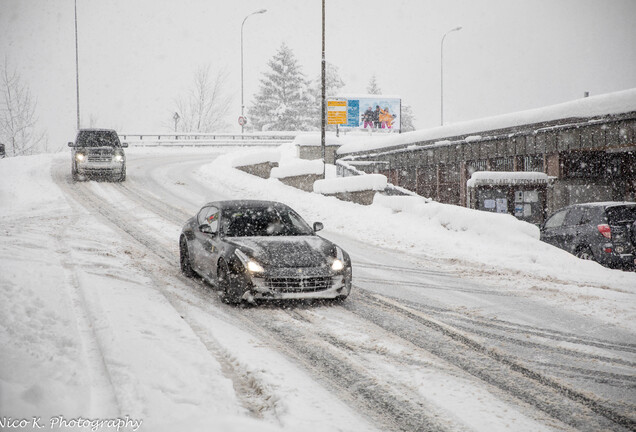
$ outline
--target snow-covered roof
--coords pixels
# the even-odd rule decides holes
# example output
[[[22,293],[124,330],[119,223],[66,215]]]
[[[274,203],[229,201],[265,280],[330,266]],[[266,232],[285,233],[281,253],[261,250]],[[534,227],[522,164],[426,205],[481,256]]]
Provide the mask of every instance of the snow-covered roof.
[[[476,171],[467,182],[467,187],[474,187],[480,185],[509,184],[548,184],[549,178],[547,174],[540,172],[504,172],[482,171]]]
[[[431,129],[421,130],[383,137],[373,140],[360,141],[341,146],[338,150],[339,155],[403,145],[451,137],[509,128],[519,126],[572,118],[585,118],[636,111],[636,88],[608,94],[590,97],[537,109],[513,113],[492,117],[436,127]]]

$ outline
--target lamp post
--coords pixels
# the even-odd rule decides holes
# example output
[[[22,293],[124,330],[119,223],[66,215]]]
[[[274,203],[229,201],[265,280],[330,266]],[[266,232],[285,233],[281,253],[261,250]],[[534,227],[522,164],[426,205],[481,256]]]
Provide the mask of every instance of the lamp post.
[[[460,26],[452,29],[446,32],[443,36],[441,40],[441,56],[440,60],[441,74],[440,84],[441,116],[441,124],[443,127],[444,121],[444,106],[443,101],[444,97],[443,82],[444,75],[443,68],[444,63],[443,62],[443,56],[444,42],[445,38],[448,34],[452,32],[461,30],[463,28]]]
[[[251,16],[257,14],[262,14],[268,11],[265,9],[261,9],[250,14],[245,17],[242,23],[241,28],[241,117],[244,117],[244,94],[243,75],[244,77],[243,70],[243,28],[246,20]],[[244,134],[244,124],[241,124],[241,133]]]
[[[74,0],[74,15],[75,33],[75,37],[76,71],[76,100],[77,122],[77,130],[81,129],[80,128],[80,107],[79,84],[79,68],[78,63],[79,65],[78,56],[78,38],[77,15],[77,0]]]

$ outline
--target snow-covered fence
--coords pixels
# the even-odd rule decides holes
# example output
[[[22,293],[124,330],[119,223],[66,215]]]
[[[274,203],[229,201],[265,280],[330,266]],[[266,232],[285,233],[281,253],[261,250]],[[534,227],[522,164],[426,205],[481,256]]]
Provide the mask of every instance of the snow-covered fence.
[[[120,140],[128,143],[130,147],[177,147],[190,146],[194,147],[217,146],[234,146],[275,147],[287,143],[292,143],[297,135],[287,132],[270,132],[268,133],[258,133],[240,134],[218,133],[214,134],[204,133],[150,134],[133,134],[123,133],[119,134]]]

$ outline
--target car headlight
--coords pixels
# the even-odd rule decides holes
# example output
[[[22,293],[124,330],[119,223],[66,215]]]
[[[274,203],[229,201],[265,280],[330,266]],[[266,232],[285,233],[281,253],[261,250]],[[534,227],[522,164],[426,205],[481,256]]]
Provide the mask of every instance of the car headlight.
[[[259,263],[248,257],[245,253],[238,249],[236,249],[235,254],[243,264],[247,270],[253,273],[261,273],[265,271],[263,267]]]
[[[332,270],[336,271],[340,271],[344,269],[344,264],[341,260],[336,258],[332,263],[332,267],[331,265]]]
[[[124,157],[122,154],[116,154],[114,158],[116,162],[120,162],[123,161]]]
[[[258,263],[252,260],[249,260],[246,266],[249,271],[255,273],[259,273],[264,272],[264,268]]]
[[[76,161],[81,162],[85,160],[85,154],[81,153],[76,153],[75,157]]]

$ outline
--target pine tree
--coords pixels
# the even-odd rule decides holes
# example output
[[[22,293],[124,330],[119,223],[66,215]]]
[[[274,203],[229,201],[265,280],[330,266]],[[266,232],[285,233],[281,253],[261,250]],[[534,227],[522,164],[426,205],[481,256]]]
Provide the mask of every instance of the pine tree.
[[[312,83],[310,91],[313,99],[313,106],[311,111],[313,120],[312,124],[316,129],[320,129],[322,119],[320,114],[320,110],[322,105],[322,78],[320,74]],[[326,66],[325,86],[327,98],[337,96],[341,88],[345,86],[345,84],[339,75],[338,68],[334,65],[328,62],[327,61]]]
[[[312,128],[312,114],[313,102],[308,87],[308,83],[291,49],[283,43],[278,51],[268,64],[271,70],[265,73],[261,81],[261,86],[257,95],[254,105],[249,108],[249,118],[254,130],[274,130],[285,131],[308,130]]]
[[[382,94],[382,92],[377,83],[375,73],[371,78],[367,87],[367,93],[370,94]]]

